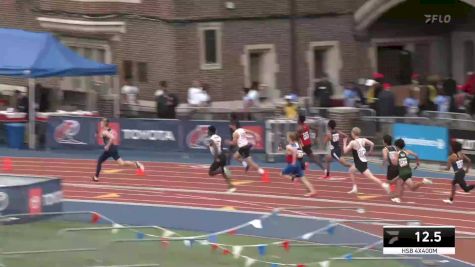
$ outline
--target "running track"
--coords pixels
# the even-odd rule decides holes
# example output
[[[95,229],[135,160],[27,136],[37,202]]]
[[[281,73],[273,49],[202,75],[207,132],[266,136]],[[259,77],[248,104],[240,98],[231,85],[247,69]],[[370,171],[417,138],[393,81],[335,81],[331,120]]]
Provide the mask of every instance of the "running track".
[[[364,214],[346,210],[296,211],[288,211],[289,214],[343,219],[372,219],[421,220],[424,225],[451,225],[456,226],[458,236],[475,235],[475,195],[458,192],[455,204],[449,206],[441,201],[448,196],[450,180],[444,179],[434,179],[434,184],[421,189],[415,193],[406,191],[403,204],[396,204],[391,202],[382,189],[370,181],[363,178],[358,180],[359,191],[363,193],[357,196],[345,193],[351,189],[351,181],[344,172],[333,172],[333,180],[320,179],[321,171],[308,171],[307,175],[316,187],[318,194],[315,198],[303,198],[305,191],[300,184],[290,182],[280,177],[278,169],[268,168],[272,183],[262,183],[256,173],[251,171],[247,176],[240,167],[232,167],[234,179],[238,182],[237,192],[231,195],[225,193],[226,189],[222,176],[208,177],[207,166],[175,163],[145,162],[146,176],[137,176],[133,170],[119,167],[113,163],[106,163],[103,167],[104,173],[99,183],[91,182],[90,177],[97,163],[93,160],[45,158],[13,158],[13,170],[8,173],[23,175],[42,175],[62,178],[65,198],[77,200],[111,200],[116,201],[190,207],[198,207],[220,209],[225,208],[246,211],[268,212],[277,207],[299,207],[303,206],[336,207],[361,206],[367,210]],[[475,239],[457,239],[457,258],[475,264],[475,256],[469,249],[475,245]],[[381,227],[372,225],[348,224],[353,227],[376,234],[381,235]]]

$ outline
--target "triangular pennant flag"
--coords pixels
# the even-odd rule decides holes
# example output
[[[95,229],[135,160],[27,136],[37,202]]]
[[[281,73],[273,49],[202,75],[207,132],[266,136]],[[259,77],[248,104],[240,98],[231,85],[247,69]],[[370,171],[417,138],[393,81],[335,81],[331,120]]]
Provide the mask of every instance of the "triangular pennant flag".
[[[330,261],[326,260],[328,261],[323,261],[319,262],[320,267],[329,267],[330,265]]]
[[[98,223],[100,219],[100,215],[94,212],[93,212],[91,216],[91,222],[94,224]]]
[[[223,249],[223,255],[227,255],[231,254],[231,251],[228,249]]]
[[[333,235],[335,232],[335,227],[336,226],[332,225],[331,226],[326,229],[328,230],[326,230],[328,234]]]
[[[302,239],[307,240],[308,240],[315,234],[312,232],[308,232],[310,233],[305,233],[307,234],[302,235]]]
[[[263,229],[261,220],[257,219],[254,219],[256,220],[252,220],[250,223],[249,221],[249,224],[258,229],[262,229],[262,227]]]
[[[246,256],[245,267],[249,267],[253,265],[256,261],[256,260],[252,258],[247,257]]]
[[[212,244],[211,247],[212,251],[216,251],[218,249],[218,245],[216,244]]]
[[[235,259],[239,258],[243,249],[243,247],[241,246],[233,246],[232,249],[232,254],[233,254]]]
[[[114,234],[118,233],[120,227],[121,229],[123,226],[119,224],[115,223],[114,223],[112,227],[114,228],[110,231]]]
[[[145,233],[139,232],[136,233],[136,238],[139,239],[144,239],[145,235],[143,234]]]
[[[289,251],[290,249],[290,242],[289,241],[284,241],[282,244],[282,248],[283,246],[284,250]]]
[[[217,243],[218,240],[216,235],[210,235],[208,238],[209,243]]]
[[[305,265],[303,264],[297,264],[297,267],[305,267]]]
[[[171,231],[167,230],[164,230],[162,234],[162,237],[167,238],[173,236],[175,233]]]
[[[198,240],[199,244],[204,245],[208,245],[211,243],[207,240],[200,240],[199,242]]]
[[[162,240],[161,243],[162,247],[166,249],[167,248],[169,247],[170,242],[167,240]]]
[[[237,231],[237,230],[234,229],[229,231],[228,230],[227,234],[232,236],[236,235]]]
[[[258,251],[260,256],[265,256],[267,249],[267,245],[261,245],[259,246],[258,247]]]
[[[353,257],[351,253],[348,254],[343,257],[348,261],[351,261]]]

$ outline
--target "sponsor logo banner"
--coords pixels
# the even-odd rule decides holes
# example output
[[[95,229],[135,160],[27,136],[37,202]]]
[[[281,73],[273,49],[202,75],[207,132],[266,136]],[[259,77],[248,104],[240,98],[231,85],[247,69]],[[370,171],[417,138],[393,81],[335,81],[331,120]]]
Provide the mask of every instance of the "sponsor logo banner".
[[[80,131],[81,126],[79,122],[76,120],[63,120],[63,122],[56,127],[54,133],[54,138],[56,142],[62,144],[67,144],[84,145],[87,143],[77,140],[76,141],[76,137]]]
[[[445,161],[447,158],[449,150],[448,137],[448,132],[447,128],[430,126],[417,125],[396,123],[393,127],[393,135],[395,139],[401,138],[405,140],[406,148],[413,151],[418,154],[420,158],[424,160]]]
[[[98,118],[84,117],[58,116],[51,116],[48,118],[46,138],[46,144],[48,148],[71,148],[78,149],[76,148],[87,149],[98,148],[96,138],[97,129],[96,125],[99,120]]]
[[[180,139],[181,135],[179,130],[181,121],[175,120],[146,120],[122,119],[120,121],[120,125],[121,147],[135,149],[140,149],[164,151],[180,151]]]
[[[38,214],[42,212],[42,188],[30,188],[28,193],[29,199],[28,205],[29,209],[29,213],[32,215],[34,215]]]

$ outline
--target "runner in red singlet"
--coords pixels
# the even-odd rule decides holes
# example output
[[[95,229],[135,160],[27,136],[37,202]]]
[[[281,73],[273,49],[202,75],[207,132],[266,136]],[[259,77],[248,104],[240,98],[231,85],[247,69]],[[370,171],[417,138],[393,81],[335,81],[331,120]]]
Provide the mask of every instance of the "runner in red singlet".
[[[310,132],[311,129],[315,131],[317,134],[318,130],[319,129],[313,128],[312,128],[308,125],[305,123],[306,117],[303,115],[299,115],[297,132],[299,136],[299,140],[301,144],[302,150],[309,158],[323,170],[324,170],[324,166],[322,165],[321,160],[314,155],[312,149],[312,142]]]

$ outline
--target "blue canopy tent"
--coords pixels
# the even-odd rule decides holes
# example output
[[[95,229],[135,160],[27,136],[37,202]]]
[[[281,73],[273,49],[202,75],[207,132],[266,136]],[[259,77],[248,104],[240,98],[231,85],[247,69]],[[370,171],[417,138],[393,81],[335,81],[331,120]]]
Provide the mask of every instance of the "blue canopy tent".
[[[34,148],[35,111],[34,113],[35,90],[31,90],[35,87],[35,78],[76,76],[90,76],[113,75],[117,74],[117,66],[109,64],[102,64],[85,58],[79,55],[64,45],[50,33],[38,33],[15,29],[6,29],[0,28],[0,75],[5,76],[29,78],[29,125],[30,131],[29,142],[30,148]]]

